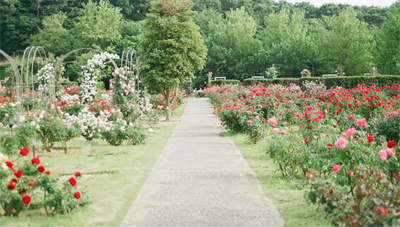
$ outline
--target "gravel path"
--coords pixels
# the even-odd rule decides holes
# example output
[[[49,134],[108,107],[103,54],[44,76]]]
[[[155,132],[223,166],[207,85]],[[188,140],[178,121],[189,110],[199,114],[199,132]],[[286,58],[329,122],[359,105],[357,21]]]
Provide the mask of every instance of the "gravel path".
[[[190,100],[180,121],[168,142],[162,154],[136,200],[125,217],[121,226],[284,226],[284,221],[271,200],[266,197],[259,182],[245,160],[232,141],[228,138],[220,137],[221,128],[219,120],[212,114],[212,108],[207,98]]]

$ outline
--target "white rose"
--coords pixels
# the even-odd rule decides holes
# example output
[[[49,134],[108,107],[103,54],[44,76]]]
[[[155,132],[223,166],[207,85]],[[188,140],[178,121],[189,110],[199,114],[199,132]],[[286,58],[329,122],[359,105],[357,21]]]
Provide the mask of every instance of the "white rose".
[[[4,162],[1,167],[5,170],[8,170],[8,167]]]

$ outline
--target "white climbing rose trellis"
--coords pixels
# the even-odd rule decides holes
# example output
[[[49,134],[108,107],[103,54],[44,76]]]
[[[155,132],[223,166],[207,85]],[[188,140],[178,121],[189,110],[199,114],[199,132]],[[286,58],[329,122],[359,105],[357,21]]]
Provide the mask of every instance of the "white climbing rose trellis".
[[[100,74],[100,70],[105,68],[107,60],[110,59],[119,59],[119,55],[113,54],[106,52],[102,52],[104,53],[94,55],[93,58],[92,58],[87,61],[87,65],[82,66],[83,70],[84,69],[81,73],[82,77],[79,79],[81,91],[81,99],[83,103],[87,103],[93,100],[93,98],[97,93],[96,89],[97,79],[98,78]]]
[[[38,90],[41,103],[50,104],[53,102],[52,98],[54,95],[53,93],[55,92],[54,88],[55,84],[54,69],[54,64],[52,63],[48,63],[42,68],[38,71],[37,75],[37,79],[39,83]]]

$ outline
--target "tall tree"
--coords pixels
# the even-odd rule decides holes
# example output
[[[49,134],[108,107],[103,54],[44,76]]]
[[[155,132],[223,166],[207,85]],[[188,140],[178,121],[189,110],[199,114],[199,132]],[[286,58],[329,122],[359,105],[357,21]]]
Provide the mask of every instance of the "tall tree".
[[[78,22],[75,26],[72,31],[76,37],[75,44],[74,48],[86,47],[90,47],[101,50],[113,51],[115,43],[121,39],[120,30],[120,24],[122,16],[119,8],[115,8],[106,1],[100,0],[100,3],[95,3],[90,0],[85,6],[83,15],[80,17]]]
[[[122,37],[120,41],[116,43],[116,47],[115,49],[117,54],[121,54],[124,50],[133,50],[138,51],[139,49],[140,39],[142,38],[144,31],[143,27],[144,25],[144,20],[140,21],[123,20],[120,25],[120,33]]]
[[[303,15],[295,12],[291,14],[288,9],[284,9],[278,13],[270,14],[265,20],[266,28],[260,32],[260,39],[263,44],[263,57],[266,63],[266,69],[274,64],[280,74],[281,77],[299,77],[302,70],[308,66],[308,54],[307,50],[309,43],[309,39],[306,35],[307,31],[306,23]]]
[[[109,2],[116,7],[120,8],[123,15],[124,19],[129,20],[138,21],[146,19],[146,15],[149,11],[151,4],[150,5],[151,0],[113,0]]]
[[[399,3],[392,5],[388,13],[388,18],[384,23],[381,31],[378,36],[377,55],[377,62],[380,73],[391,74],[400,74],[400,1]]]
[[[357,13],[352,8],[348,8],[341,12],[338,16],[334,15],[330,17],[323,16],[322,28],[314,41],[318,48],[319,61],[323,61],[327,71],[330,73],[341,67],[347,75],[361,75],[363,72],[371,71],[373,57],[371,53],[375,47],[375,43],[373,40],[373,34],[368,29],[368,24],[364,23],[357,19]]]
[[[250,77],[252,75],[258,75],[261,69],[257,66],[258,62],[256,55],[260,46],[260,41],[256,39],[256,22],[245,12],[244,7],[240,9],[232,10],[226,14],[226,19],[216,17],[209,22],[208,27],[208,35],[206,39],[206,43],[209,48],[207,64],[207,69],[211,71],[218,76],[224,76],[231,79],[242,79]]]
[[[31,35],[37,33],[37,26],[39,26],[40,20],[37,16],[37,12],[29,1],[9,0],[5,0],[0,2],[0,48],[9,54],[22,53],[25,48],[29,45],[25,42]]]
[[[45,50],[53,53],[57,56],[61,55],[66,53],[72,49],[72,40],[70,35],[70,31],[63,27],[64,22],[67,17],[65,13],[61,12],[45,18],[43,22],[44,27],[41,30],[39,27],[39,33],[31,37],[31,46],[42,46]]]
[[[204,44],[198,27],[193,20],[194,13],[191,8],[193,4],[190,0],[155,0],[152,4],[150,11],[146,18],[144,27],[146,30],[141,47],[141,57],[140,55],[142,82],[146,85],[150,93],[163,94],[167,103],[167,120],[171,119],[171,105],[172,101],[170,95],[175,92],[178,86],[192,78],[195,70],[201,70],[204,65],[207,50]]]

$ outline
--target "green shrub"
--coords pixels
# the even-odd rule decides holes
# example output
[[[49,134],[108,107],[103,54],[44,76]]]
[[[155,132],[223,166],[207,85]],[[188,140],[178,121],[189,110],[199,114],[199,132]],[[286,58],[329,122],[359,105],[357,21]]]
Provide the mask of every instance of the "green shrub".
[[[239,80],[233,79],[230,79],[226,80],[217,80],[211,81],[211,86],[215,85],[219,85],[220,86],[226,84],[239,84],[240,82]]]
[[[364,84],[368,86],[374,84],[377,86],[382,86],[399,83],[400,81],[400,75],[382,75],[380,76],[374,76],[376,77],[368,76],[356,76],[348,77],[350,76],[342,77],[320,77],[298,78],[279,78],[271,80],[272,79],[246,79],[243,81],[243,85],[251,85],[260,83],[264,83],[267,85],[276,84],[280,84],[286,86],[290,86],[291,82],[300,86],[302,86],[303,81],[318,81],[323,83],[328,88],[334,88],[339,86],[346,89],[350,89],[355,87],[359,84]]]

